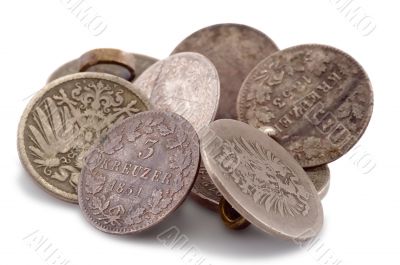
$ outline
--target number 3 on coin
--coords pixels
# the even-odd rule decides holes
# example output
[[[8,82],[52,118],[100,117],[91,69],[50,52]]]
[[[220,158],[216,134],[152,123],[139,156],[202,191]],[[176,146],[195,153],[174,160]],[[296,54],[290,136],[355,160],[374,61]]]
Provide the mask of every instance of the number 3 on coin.
[[[147,149],[147,153],[145,156],[144,153],[141,151],[139,152],[138,157],[144,160],[152,156],[154,152],[154,148],[153,147],[158,141],[159,140],[148,139],[145,141],[145,145],[149,147]]]

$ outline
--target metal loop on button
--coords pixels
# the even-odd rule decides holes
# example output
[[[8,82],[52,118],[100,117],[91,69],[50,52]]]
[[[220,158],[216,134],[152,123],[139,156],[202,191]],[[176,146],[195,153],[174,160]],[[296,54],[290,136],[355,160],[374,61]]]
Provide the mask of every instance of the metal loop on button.
[[[91,67],[98,64],[114,64],[119,65],[125,68],[129,71],[130,75],[127,81],[132,81],[135,77],[135,59],[134,55],[117,49],[105,48],[96,49],[89,51],[82,55],[79,59],[79,72],[83,72],[87,70]]]
[[[250,222],[249,222],[236,211],[224,198],[221,198],[219,204],[219,209],[220,215],[225,225],[229,228],[235,230],[239,230],[247,228],[250,224]]]

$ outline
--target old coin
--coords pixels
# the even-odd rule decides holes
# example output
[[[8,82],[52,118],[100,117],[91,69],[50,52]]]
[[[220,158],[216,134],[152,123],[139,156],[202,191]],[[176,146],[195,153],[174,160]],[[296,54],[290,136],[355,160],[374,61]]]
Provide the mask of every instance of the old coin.
[[[217,119],[224,118],[237,119],[235,104],[238,92],[243,81],[250,71],[262,60],[274,52],[278,51],[277,47],[271,39],[263,33],[255,29],[248,26],[237,24],[219,24],[204,28],[194,33],[181,42],[172,53],[187,52],[197,52],[204,55],[212,61],[218,71],[221,84],[221,99],[216,116]]]
[[[307,174],[310,178],[318,192],[318,194],[321,200],[325,197],[328,192],[330,184],[330,171],[328,165],[321,165],[323,166],[319,166],[310,168],[305,168],[305,170]]]
[[[316,166],[317,167],[304,168],[305,171],[310,178],[314,185],[321,200],[324,198],[327,193],[329,188],[330,178],[330,172],[328,166],[329,165],[324,164],[326,165]],[[277,140],[277,135],[278,135],[277,131],[274,127],[268,126],[263,126],[258,129],[270,137],[275,140]]]
[[[201,145],[201,153],[204,164],[213,182],[226,200],[246,219],[251,223],[267,233],[285,238],[303,240],[313,237],[320,231],[323,221],[323,210],[316,190],[308,176],[296,161],[283,147],[259,130],[239,121],[222,119],[212,122],[200,137]]]
[[[140,113],[123,121],[110,130],[97,146],[93,147],[86,158],[79,184],[78,192],[79,204],[85,216],[92,225],[105,232],[116,234],[126,234],[142,231],[160,222],[177,208],[184,200],[191,188],[198,170],[200,156],[199,151],[199,139],[194,129],[189,122],[177,114],[169,112],[150,111]]]
[[[198,175],[193,186],[191,194],[193,199],[205,207],[217,212],[219,211],[219,203],[223,197],[214,184],[208,174],[206,169],[201,162]],[[311,180],[315,187],[320,198],[323,199],[326,195],[329,189],[330,179],[330,173],[329,169],[327,165],[320,166],[309,168],[303,168]]]
[[[110,128],[112,124],[132,115],[148,109],[148,103],[140,94],[131,83],[118,77],[106,74],[92,73],[78,73],[58,79],[48,84],[32,99],[22,115],[18,131],[18,149],[21,161],[31,176],[43,187],[52,194],[66,201],[77,202],[77,184],[84,157],[88,149],[97,142],[99,136]]]
[[[228,212],[229,207],[221,206],[221,201],[226,202],[223,201],[223,197],[213,183],[204,166],[201,162],[199,172],[191,192],[192,198],[202,205],[212,210],[223,213],[221,214],[225,223],[230,224],[227,226],[234,226],[238,225],[238,222],[230,220],[228,214],[224,214],[223,211]],[[306,168],[304,169],[310,178],[314,185],[321,200],[325,196],[328,190],[329,186],[330,173],[327,165],[310,168]],[[267,126],[263,127],[260,127],[259,130],[265,133],[273,139],[276,135],[276,131],[274,128]],[[242,228],[241,224],[245,224],[242,217],[238,217],[239,221],[239,227]]]
[[[239,93],[237,104],[238,115],[240,120],[258,128],[267,125],[273,126],[277,132],[277,141],[285,147],[298,161],[304,167],[311,167],[329,163],[343,155],[357,142],[364,132],[369,122],[373,107],[373,97],[371,85],[367,75],[361,66],[351,57],[345,53],[335,48],[322,45],[301,45],[275,53],[261,62],[253,69],[244,82]]]
[[[130,78],[130,72],[123,65],[115,63],[98,63],[85,69],[86,72],[92,72],[107,73],[118,76],[127,80]],[[146,69],[158,60],[144,55],[131,53],[126,60],[131,60],[130,64],[134,64],[135,75],[134,80],[140,76]],[[49,77],[48,82],[50,82],[58,78],[71,74],[81,72],[81,69],[80,69],[82,58],[78,58],[66,63],[53,72],[51,76]],[[92,53],[99,49],[95,49],[90,51],[84,54]],[[109,49],[102,49],[105,50],[111,50]]]
[[[150,104],[158,110],[162,110],[174,112],[184,117],[193,125],[197,132],[210,123],[214,118],[218,105],[220,88],[218,75],[217,71],[213,65],[207,58],[202,55],[197,53],[186,52],[173,55],[156,63],[147,69],[134,83],[139,90],[150,100]]]

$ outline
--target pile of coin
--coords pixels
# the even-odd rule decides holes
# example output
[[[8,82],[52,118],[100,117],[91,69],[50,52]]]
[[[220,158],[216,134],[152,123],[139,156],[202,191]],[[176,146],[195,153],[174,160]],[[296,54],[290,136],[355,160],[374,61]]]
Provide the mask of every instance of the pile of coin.
[[[274,42],[263,33],[248,26],[236,24],[219,24],[199,30],[182,41],[168,58],[159,61],[150,57],[114,49],[100,49],[92,50],[63,65],[50,76],[48,84],[35,95],[22,115],[18,132],[18,150],[22,163],[30,175],[47,191],[63,200],[79,204],[83,214],[90,223],[103,232],[118,234],[136,233],[154,226],[171,214],[190,195],[204,206],[220,213],[224,224],[233,229],[243,229],[251,223],[266,233],[289,239],[306,240],[317,235],[323,224],[322,198],[327,194],[330,180],[329,163],[344,155],[362,136],[372,115],[373,97],[371,84],[363,68],[349,55],[335,48],[318,44],[296,46],[279,51]]]

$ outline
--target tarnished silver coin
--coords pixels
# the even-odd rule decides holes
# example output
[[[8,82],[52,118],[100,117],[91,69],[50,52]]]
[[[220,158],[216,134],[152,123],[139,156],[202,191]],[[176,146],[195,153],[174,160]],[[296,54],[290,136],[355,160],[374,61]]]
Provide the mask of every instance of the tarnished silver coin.
[[[218,106],[220,91],[219,80],[217,71],[214,66],[207,58],[202,55],[197,53],[186,52],[173,55],[150,66],[133,84],[150,100],[150,105],[156,109],[174,112],[184,117],[193,125],[197,132],[203,127],[208,125],[214,118]]]
[[[263,33],[251,27],[238,24],[218,24],[201,29],[189,36],[184,40],[174,49],[173,54],[181,52],[197,52],[204,55],[212,61],[218,71],[221,84],[221,98],[216,116],[217,119],[224,118],[237,119],[235,104],[240,87],[245,78],[252,69],[262,60],[274,52],[278,50],[274,42],[267,36]]]
[[[324,165],[320,166],[308,168],[305,168],[305,170],[308,176],[309,176],[315,187],[321,200],[325,197],[328,192],[330,184],[330,171],[328,165]]]
[[[277,130],[276,140],[289,151],[304,168],[326,164],[338,158],[344,154],[357,142],[364,132],[372,115],[373,103],[373,97],[372,88],[367,75],[363,69],[354,59],[344,52],[332,47],[321,45],[302,45],[286,49],[270,56],[258,64],[251,72],[242,85],[237,101],[237,108],[239,119],[255,127],[272,126]]]
[[[264,133],[253,127],[239,121],[222,119],[212,122],[200,137],[202,160],[213,182],[226,200],[246,219],[251,223],[267,233],[285,238],[303,240],[313,237],[319,233],[323,223],[323,210],[316,190],[308,176],[295,159],[281,146]]]
[[[142,231],[160,222],[177,208],[184,200],[191,188],[198,170],[200,156],[199,151],[199,139],[194,129],[189,122],[177,114],[169,112],[151,111],[140,113],[123,121],[111,129],[98,145],[94,146],[86,157],[78,188],[79,204],[85,216],[92,225],[105,232],[116,234],[127,234]]]
[[[219,204],[221,200],[222,196],[212,181],[208,174],[206,169],[201,162],[198,175],[193,186],[191,194],[193,199],[205,207],[215,211],[219,211]],[[320,199],[323,199],[326,195],[329,189],[330,179],[330,173],[329,169],[327,165],[320,166],[309,168],[303,168],[311,180],[314,185],[316,189]]]
[[[116,62],[114,63],[99,63],[92,66],[87,67],[86,72],[90,72],[107,73],[118,76],[127,80],[130,78],[130,72],[126,68],[126,67]],[[134,65],[135,75],[134,80],[140,76],[146,69],[158,60],[144,55],[132,53],[129,53],[129,56],[125,59],[130,61],[128,63]],[[83,58],[80,57],[64,64],[54,71],[48,79],[48,83],[56,79],[67,75],[76,73],[81,72],[80,66],[81,68]],[[84,53],[86,54],[99,50],[97,49]],[[105,50],[110,50],[108,49],[102,49]],[[117,58],[114,59],[117,61]]]
[[[148,110],[148,103],[140,94],[131,83],[121,78],[107,74],[91,73],[77,73],[58,79],[48,84],[32,99],[22,115],[18,130],[18,149],[21,161],[31,176],[47,191],[61,199],[72,202],[77,202],[77,190],[78,180],[84,157],[91,146],[97,142],[101,134],[106,132],[114,123],[139,112]]]

